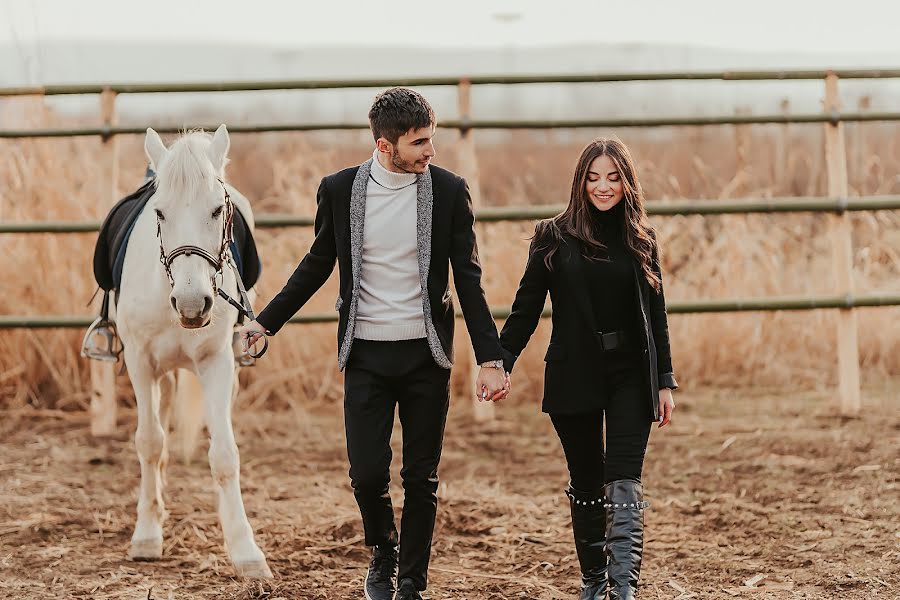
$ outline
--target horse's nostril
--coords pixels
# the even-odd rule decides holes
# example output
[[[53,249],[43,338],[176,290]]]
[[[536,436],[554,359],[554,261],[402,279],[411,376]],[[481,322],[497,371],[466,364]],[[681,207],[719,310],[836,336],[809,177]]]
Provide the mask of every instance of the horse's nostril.
[[[173,308],[173,309],[177,311],[177,304],[176,299],[174,296],[170,296],[170,302]]]
[[[204,303],[203,316],[209,313],[212,307],[213,303],[213,298],[208,295],[204,297]]]

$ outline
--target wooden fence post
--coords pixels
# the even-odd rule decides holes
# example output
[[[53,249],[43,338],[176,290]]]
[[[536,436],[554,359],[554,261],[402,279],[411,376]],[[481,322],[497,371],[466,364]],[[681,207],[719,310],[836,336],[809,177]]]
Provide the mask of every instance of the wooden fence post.
[[[479,174],[472,130],[462,127],[458,143],[458,152],[461,175],[467,180],[474,209],[480,208],[481,196]],[[462,347],[457,347],[455,354],[459,359],[459,367],[465,371],[464,393],[472,397],[479,367],[472,350],[468,333],[456,337]],[[462,80],[458,85],[458,104],[460,121],[464,126],[471,117],[471,83],[467,80]],[[480,402],[475,398],[473,408],[475,420],[481,422],[488,422],[495,418],[494,404],[490,402]],[[483,269],[488,263],[485,245],[479,245],[479,257]],[[484,230],[482,226],[476,225],[476,230]],[[479,237],[482,242],[486,239],[483,235]],[[458,330],[465,330],[464,326]]]
[[[788,184],[788,179],[790,172],[789,168],[791,157],[790,147],[791,139],[791,124],[786,122],[779,127],[779,132],[774,136],[773,151],[773,179],[776,190],[776,195],[782,194],[786,190],[792,189],[792,186]],[[786,116],[790,116],[790,100],[786,98],[781,101],[780,105],[781,113]]]
[[[856,178],[853,186],[860,195],[865,194],[865,188],[866,156],[868,124],[861,122],[854,124],[853,149],[853,170]],[[858,106],[858,112],[865,112],[871,110],[872,100],[872,96],[866,95],[859,99]]]
[[[857,318],[854,308],[841,308],[838,313],[837,340],[839,368],[839,390],[841,411],[846,414],[857,414],[861,407]],[[846,212],[829,216],[833,254],[833,266],[837,294],[853,295],[853,259],[850,215]],[[849,192],[843,123],[836,120],[825,124],[825,146],[829,196],[836,198],[848,198]],[[838,114],[840,107],[838,79],[835,73],[829,72],[825,81],[825,96],[824,109],[826,113]]]
[[[752,125],[740,124],[734,126],[735,132],[736,166],[735,174],[738,182],[745,182],[747,168],[752,161],[750,154],[750,148],[752,141]],[[736,116],[750,116],[752,112],[749,106],[738,106],[735,111]],[[740,185],[747,185],[744,183],[740,183]]]
[[[117,364],[94,360],[90,360],[92,389],[90,406],[91,432],[93,436],[110,436],[116,432],[117,406],[115,391],[115,377]],[[117,138],[113,135],[103,137],[103,155],[109,170],[101,171],[98,189],[98,202],[104,216],[116,200],[118,192],[118,165]],[[102,121],[104,126],[111,127],[117,123],[115,105],[116,93],[106,87],[100,95]]]

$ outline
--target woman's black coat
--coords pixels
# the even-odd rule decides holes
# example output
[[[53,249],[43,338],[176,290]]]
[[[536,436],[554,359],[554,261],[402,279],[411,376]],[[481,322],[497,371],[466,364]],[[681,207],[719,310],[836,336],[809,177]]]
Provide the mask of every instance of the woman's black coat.
[[[542,410],[549,413],[572,414],[594,412],[601,409],[600,374],[596,364],[604,359],[595,336],[596,326],[583,265],[586,260],[580,253],[581,241],[566,235],[552,259],[553,270],[548,270],[544,261],[546,249],[539,249],[537,233],[529,250],[528,261],[511,310],[500,335],[506,370],[511,372],[515,362],[536,328],[549,290],[552,304],[552,334],[545,358],[546,362]],[[646,369],[646,397],[649,407],[648,415],[655,421],[659,418],[658,389],[677,387],[672,368],[664,294],[653,290],[642,273],[636,260],[632,260],[634,276],[641,301],[634,307],[638,314],[639,345]],[[661,280],[658,252],[653,253],[652,267]]]

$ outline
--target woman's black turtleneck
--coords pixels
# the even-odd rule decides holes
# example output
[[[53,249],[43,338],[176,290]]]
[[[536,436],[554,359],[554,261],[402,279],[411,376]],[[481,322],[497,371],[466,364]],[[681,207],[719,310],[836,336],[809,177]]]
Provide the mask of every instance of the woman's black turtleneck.
[[[606,246],[606,250],[600,253],[601,258],[595,260],[583,259],[587,284],[597,326],[600,332],[623,331],[630,340],[635,340],[637,314],[632,253],[626,248],[624,236],[625,203],[623,199],[610,210],[601,211],[589,203],[589,212],[596,239]]]

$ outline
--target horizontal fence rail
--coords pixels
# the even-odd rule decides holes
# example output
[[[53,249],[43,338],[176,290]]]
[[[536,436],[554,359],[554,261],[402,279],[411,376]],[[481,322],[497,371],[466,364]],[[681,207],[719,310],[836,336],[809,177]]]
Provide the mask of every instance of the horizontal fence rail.
[[[900,294],[881,294],[877,293],[845,296],[794,296],[736,299],[685,301],[667,303],[667,313],[674,314],[787,311],[894,306],[900,306]],[[0,315],[0,329],[28,328],[32,329],[49,328],[85,328],[95,320],[96,316],[38,316],[24,317]],[[336,322],[339,318],[337,312],[296,315],[288,323],[302,324]],[[510,313],[510,306],[494,307],[491,311],[494,319],[506,319]],[[552,316],[552,308],[545,308],[541,315],[544,319]],[[463,317],[462,313],[457,310],[456,317]]]
[[[587,119],[492,120],[488,119],[454,120],[441,121],[438,127],[465,131],[479,129],[568,129],[679,126],[739,125],[762,124],[818,123],[900,121],[900,112],[830,112],[832,113],[740,115],[644,118]],[[116,135],[146,133],[147,126],[96,126],[90,127],[25,129],[21,130],[10,129],[0,130],[0,138],[14,139],[99,136],[104,139]],[[227,126],[230,133],[293,132],[343,130],[369,130],[369,123],[305,123],[237,124]],[[219,124],[208,124],[195,126],[182,126],[164,125],[153,128],[159,133],[178,133],[187,129],[200,128],[213,132]]]
[[[561,75],[557,74],[456,76],[388,79],[269,80],[228,82],[69,84],[0,88],[0,96],[104,94],[190,93],[207,92],[375,88],[399,85],[412,87],[431,86],[591,83],[638,81],[705,81],[822,80],[831,74],[847,79],[875,79],[900,78],[900,69],[819,69],[815,70],[778,70],[744,71],[600,73]],[[731,115],[700,117],[672,117],[650,118],[502,120],[468,119],[450,120],[440,123],[442,127],[464,131],[475,129],[528,129],[645,127],[662,126],[864,122],[900,120],[900,112],[846,112],[831,111],[824,113],[803,114]],[[103,139],[118,135],[143,133],[147,127],[107,125],[96,127],[51,128],[17,130],[0,130],[0,138],[13,139],[99,136]],[[365,130],[370,126],[366,123],[270,123],[272,124],[232,125],[229,130],[235,133],[342,130]],[[187,127],[163,125],[154,129],[161,133],[178,133]],[[212,131],[218,124],[202,127]]]
[[[747,70],[691,72],[637,72],[570,74],[495,75],[426,77],[380,79],[268,80],[221,82],[206,82],[114,83],[62,84],[38,86],[24,86],[0,88],[0,96],[98,94],[107,89],[117,94],[223,92],[359,88],[401,86],[412,87],[439,86],[454,86],[466,82],[472,85],[496,84],[501,85],[547,83],[587,83],[685,80],[690,81],[716,80],[727,81],[804,80],[823,80],[830,72],[842,79],[877,79],[900,78],[900,69],[887,69]]]
[[[671,216],[783,213],[798,212],[825,213],[840,213],[846,211],[875,211],[900,209],[900,194],[877,196],[842,198],[810,197],[788,197],[761,199],[754,198],[731,201],[701,200],[676,201],[669,203],[653,202],[645,204],[648,215]],[[550,218],[560,213],[566,207],[562,204],[520,207],[494,207],[475,210],[476,220],[480,222],[494,222],[532,220]],[[101,221],[84,221],[0,222],[0,233],[74,233],[95,232],[99,230]],[[307,227],[314,225],[314,217],[272,214],[259,216],[255,219],[257,228]]]

